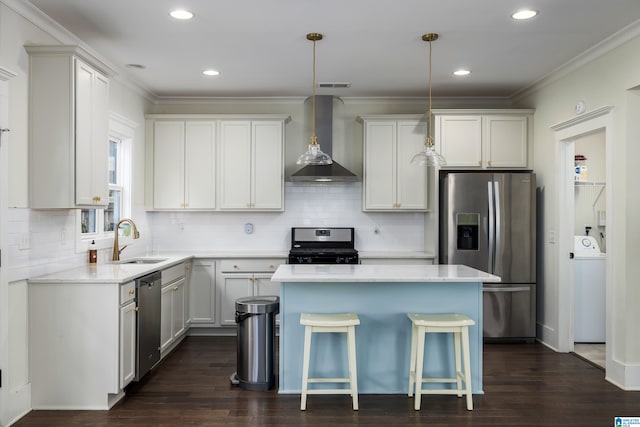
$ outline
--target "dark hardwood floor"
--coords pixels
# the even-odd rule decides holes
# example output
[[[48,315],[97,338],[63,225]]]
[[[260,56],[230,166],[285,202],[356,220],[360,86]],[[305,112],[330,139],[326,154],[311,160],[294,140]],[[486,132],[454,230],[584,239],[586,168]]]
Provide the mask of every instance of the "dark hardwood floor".
[[[235,337],[190,337],[141,383],[130,387],[126,397],[109,411],[33,411],[17,422],[16,426],[323,426],[365,425],[370,426],[492,426],[591,426],[595,427],[614,426],[614,416],[640,416],[640,392],[624,392],[604,380],[604,371],[573,355],[556,353],[539,344],[486,344],[484,355],[484,395],[474,395],[474,411],[466,411],[465,400],[452,396],[423,396],[421,412],[412,410],[413,400],[404,395],[359,395],[360,411],[352,412],[350,398],[344,395],[332,396],[313,395],[308,398],[307,412],[299,411],[299,395],[278,395],[277,391],[251,392],[230,385],[228,378],[235,370]]]

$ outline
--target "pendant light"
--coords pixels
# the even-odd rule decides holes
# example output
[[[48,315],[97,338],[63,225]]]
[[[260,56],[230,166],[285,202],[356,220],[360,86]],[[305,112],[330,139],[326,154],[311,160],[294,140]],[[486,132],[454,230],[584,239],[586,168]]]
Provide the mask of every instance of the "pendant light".
[[[313,67],[312,100],[312,133],[307,151],[298,157],[296,164],[315,165],[331,165],[333,162],[330,156],[322,151],[317,140],[316,131],[316,42],[323,39],[322,33],[310,33],[306,35],[307,39],[313,42]]]
[[[447,164],[445,158],[434,149],[434,145],[432,133],[432,57],[432,42],[438,39],[438,34],[434,33],[427,33],[422,36],[422,40],[429,43],[429,66],[428,89],[428,94],[429,104],[427,114],[427,134],[423,150],[417,154],[412,158],[411,163],[420,165],[441,167]]]

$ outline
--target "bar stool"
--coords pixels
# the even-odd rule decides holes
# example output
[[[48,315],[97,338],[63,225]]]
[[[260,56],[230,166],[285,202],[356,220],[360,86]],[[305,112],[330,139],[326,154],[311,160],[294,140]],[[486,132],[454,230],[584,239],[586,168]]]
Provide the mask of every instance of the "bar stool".
[[[459,397],[466,393],[467,410],[473,410],[470,363],[469,326],[476,325],[472,319],[462,314],[407,314],[412,324],[408,396],[412,397],[415,381],[415,393],[414,410],[420,410],[421,394],[455,394]],[[426,333],[453,333],[454,341],[455,365],[455,378],[443,378],[423,377],[424,351]],[[456,383],[456,389],[422,389],[422,383]],[[462,346],[462,356],[464,364],[464,372],[461,368],[461,344]],[[465,388],[461,388],[464,381]]]
[[[304,351],[302,381],[301,410],[306,410],[307,394],[349,394],[352,396],[353,410],[358,410],[357,373],[356,362],[355,333],[355,326],[360,324],[360,320],[356,314],[352,313],[330,314],[321,314],[301,313],[300,320],[300,324],[305,326]],[[313,333],[329,333],[332,332],[346,333],[348,356],[349,378],[309,378],[309,364],[310,358],[311,338]],[[308,389],[308,383],[349,383],[349,388],[321,389]]]

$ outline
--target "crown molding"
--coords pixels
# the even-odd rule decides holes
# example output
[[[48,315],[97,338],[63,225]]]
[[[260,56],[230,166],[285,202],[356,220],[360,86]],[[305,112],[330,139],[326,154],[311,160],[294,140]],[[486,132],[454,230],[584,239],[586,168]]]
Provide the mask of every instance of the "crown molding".
[[[638,20],[615,33],[599,43],[588,49],[532,84],[514,93],[510,98],[515,103],[528,96],[559,80],[589,63],[599,58],[640,35],[640,20]]]
[[[17,74],[10,70],[1,66],[0,67],[0,81],[8,81],[13,78],[17,76]]]

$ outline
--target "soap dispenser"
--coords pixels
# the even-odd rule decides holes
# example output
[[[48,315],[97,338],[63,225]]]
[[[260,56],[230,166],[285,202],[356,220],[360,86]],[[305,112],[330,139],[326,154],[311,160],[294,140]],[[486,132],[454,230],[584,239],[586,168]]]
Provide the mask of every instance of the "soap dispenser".
[[[92,240],[89,246],[89,264],[93,264],[97,263],[97,251],[95,241],[96,240]]]

